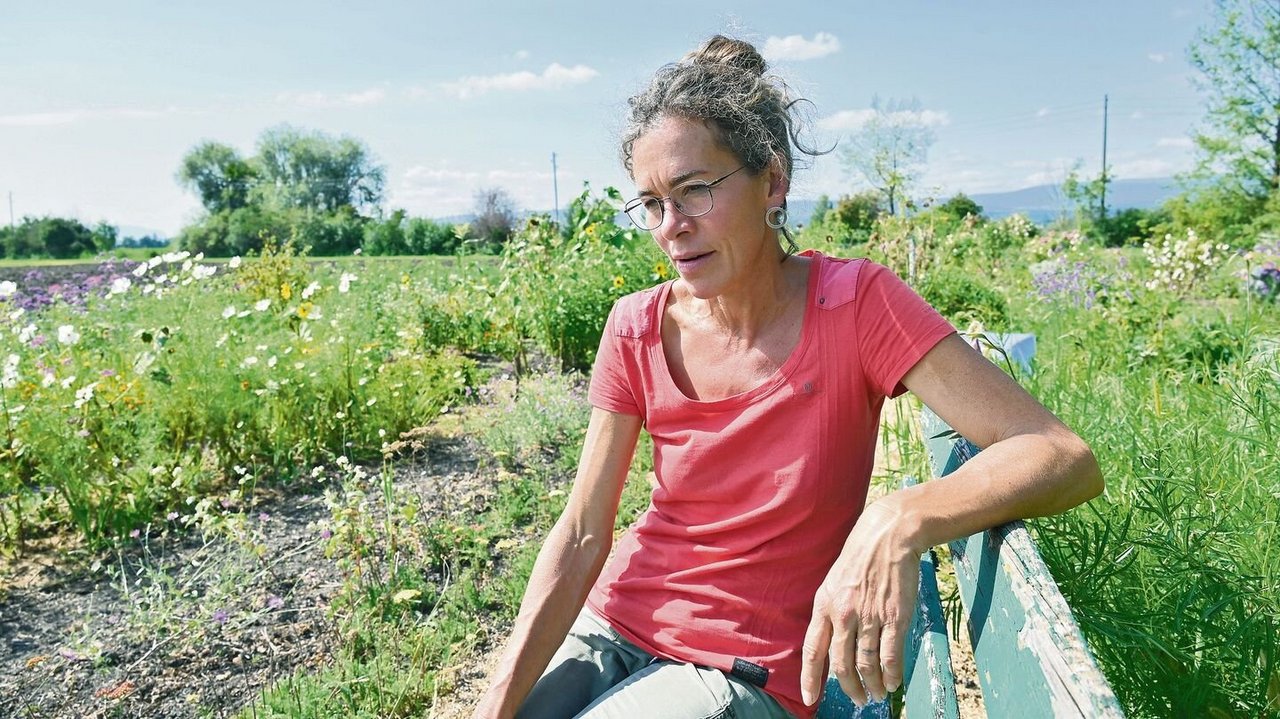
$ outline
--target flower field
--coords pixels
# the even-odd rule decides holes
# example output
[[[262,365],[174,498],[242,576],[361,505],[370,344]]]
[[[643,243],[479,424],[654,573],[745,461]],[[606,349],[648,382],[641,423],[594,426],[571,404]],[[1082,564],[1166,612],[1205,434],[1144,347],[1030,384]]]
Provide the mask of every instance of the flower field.
[[[217,260],[180,253],[69,270],[9,269],[0,280],[0,553],[15,562],[57,539],[88,572],[119,580],[120,552],[168,534],[229,538],[251,556],[264,551],[252,537],[270,498],[320,487],[326,508],[315,529],[342,582],[330,605],[341,646],[324,666],[289,670],[246,704],[245,716],[420,716],[448,694],[466,691],[449,669],[500,642],[502,624],[513,614],[540,535],[559,510],[588,412],[581,389],[609,306],[617,297],[672,276],[648,238],[612,225],[612,207],[602,199],[572,228],[531,220],[498,257],[309,259],[290,243],[268,244],[260,256]],[[883,221],[868,241],[855,244],[818,222],[799,232],[800,244],[836,255],[866,255],[897,270],[962,330],[1035,332],[1040,343],[1035,366],[1016,377],[1093,446],[1107,480],[1106,495],[1069,514],[1030,523],[1043,554],[1126,710],[1135,717],[1257,717],[1280,713],[1280,303],[1279,244],[1264,237],[1242,252],[1187,230],[1143,246],[1107,250],[1076,231],[1043,230],[1018,217],[992,222]],[[442,511],[437,503],[456,489],[441,485],[431,501],[398,486],[396,465],[420,454],[431,429],[449,423],[477,446],[487,483],[467,490],[480,499]],[[243,616],[206,602],[190,613],[206,625],[242,622]],[[923,451],[903,441],[898,472],[923,475]],[[645,503],[642,480],[630,483],[624,516]],[[165,587],[153,581],[132,590],[158,606]],[[171,592],[213,593],[216,582],[178,584]],[[144,628],[161,638],[176,625]]]

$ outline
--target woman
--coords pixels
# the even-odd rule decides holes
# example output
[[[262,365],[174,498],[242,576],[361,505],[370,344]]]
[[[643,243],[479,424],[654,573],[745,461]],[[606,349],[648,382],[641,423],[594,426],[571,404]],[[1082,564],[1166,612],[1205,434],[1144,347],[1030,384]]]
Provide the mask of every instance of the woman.
[[[572,495],[537,559],[508,648],[476,715],[484,717],[811,717],[829,667],[855,702],[879,701],[902,684],[904,648],[918,581],[918,557],[929,547],[1017,518],[1061,512],[1099,494],[1103,483],[1091,451],[1075,434],[963,341],[941,317],[882,266],[791,251],[784,218],[796,133],[785,86],[765,75],[765,62],[751,44],[716,36],[678,63],[659,70],[648,89],[634,98],[622,157],[639,191],[627,211],[671,259],[680,278],[619,300],[609,317],[591,381],[592,414]],[[959,432],[986,450],[949,477],[896,492],[864,508],[881,404],[909,389]],[[656,482],[650,507],[622,539],[606,570],[619,498],[641,427],[653,436]]]

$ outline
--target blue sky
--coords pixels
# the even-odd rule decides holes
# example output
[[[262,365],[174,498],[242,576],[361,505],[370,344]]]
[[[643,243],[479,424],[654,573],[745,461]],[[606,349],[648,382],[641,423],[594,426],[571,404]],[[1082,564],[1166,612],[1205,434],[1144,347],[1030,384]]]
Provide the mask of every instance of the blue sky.
[[[616,142],[627,99],[660,64],[677,59],[711,33],[728,32],[768,47],[773,69],[814,104],[815,138],[829,143],[848,133],[873,99],[918,99],[937,136],[918,192],[937,196],[1007,190],[1061,180],[1076,161],[1096,173],[1101,155],[1103,94],[1110,94],[1109,162],[1119,178],[1163,177],[1188,169],[1194,160],[1189,136],[1202,119],[1204,102],[1186,58],[1188,44],[1213,13],[1208,0],[934,1],[601,3],[597,2],[280,2],[2,1],[0,14],[0,218],[8,222],[7,192],[17,216],[53,214],[155,229],[169,235],[199,216],[199,203],[173,180],[182,155],[203,139],[218,140],[250,155],[262,130],[283,123],[361,139],[387,168],[387,208],[403,207],[413,215],[440,216],[468,212],[478,187],[502,186],[525,210],[552,208],[551,153],[557,153],[560,204],[580,192],[583,182],[633,189],[617,159]],[[845,194],[858,185],[834,153],[797,172],[791,194],[798,198]]]

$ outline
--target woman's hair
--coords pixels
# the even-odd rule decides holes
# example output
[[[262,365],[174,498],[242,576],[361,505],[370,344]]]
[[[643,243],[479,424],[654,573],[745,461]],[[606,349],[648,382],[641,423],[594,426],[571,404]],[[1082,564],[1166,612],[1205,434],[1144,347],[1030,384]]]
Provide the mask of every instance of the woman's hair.
[[[775,165],[790,179],[795,162],[795,151],[812,156],[825,153],[800,142],[799,133],[802,124],[795,107],[802,99],[792,98],[788,87],[780,78],[767,74],[767,64],[754,46],[746,41],[715,35],[678,62],[664,66],[657,71],[646,89],[629,99],[630,114],[621,142],[622,161],[629,175],[634,177],[633,148],[635,141],[665,116],[703,121],[752,174],[757,175]],[[784,231],[790,243],[790,234]]]

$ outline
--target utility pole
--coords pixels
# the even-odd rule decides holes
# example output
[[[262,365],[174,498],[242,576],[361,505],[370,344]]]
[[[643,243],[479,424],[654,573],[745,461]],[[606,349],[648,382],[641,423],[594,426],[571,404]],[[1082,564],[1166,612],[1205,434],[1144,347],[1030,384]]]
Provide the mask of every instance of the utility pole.
[[[1109,100],[1108,95],[1104,94],[1104,119],[1103,128],[1102,161],[1101,188],[1100,199],[1100,220],[1105,222],[1106,218],[1106,194],[1107,186],[1109,181],[1107,167],[1107,136],[1108,104]]]
[[[556,157],[556,153],[554,151],[551,156],[551,160],[553,171],[553,193],[555,212],[555,216],[557,224],[561,224],[558,200],[558,183]]]
[[[12,191],[9,191],[8,196],[9,201],[10,217],[10,225],[11,233],[14,229],[15,223],[13,205],[13,195]]]

